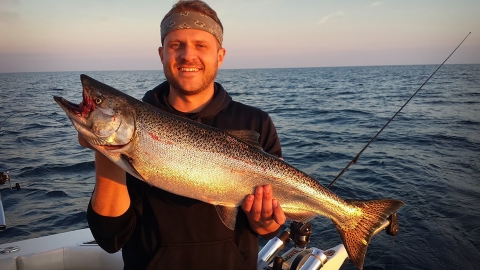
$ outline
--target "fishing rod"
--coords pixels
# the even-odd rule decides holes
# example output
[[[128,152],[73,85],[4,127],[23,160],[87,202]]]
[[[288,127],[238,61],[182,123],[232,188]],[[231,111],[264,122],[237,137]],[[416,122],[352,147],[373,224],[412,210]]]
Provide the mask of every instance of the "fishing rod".
[[[361,150],[348,164],[339,174],[328,186],[328,188],[331,188],[334,184],[346,171],[351,165],[356,164],[358,159],[360,156],[366,149],[377,137],[387,126],[413,98],[422,88],[433,76],[445,63],[455,52],[463,43],[468,37],[471,33],[470,31],[467,35],[460,43],[435,71],[430,75],[427,79],[415,92],[388,121],[376,134]]]

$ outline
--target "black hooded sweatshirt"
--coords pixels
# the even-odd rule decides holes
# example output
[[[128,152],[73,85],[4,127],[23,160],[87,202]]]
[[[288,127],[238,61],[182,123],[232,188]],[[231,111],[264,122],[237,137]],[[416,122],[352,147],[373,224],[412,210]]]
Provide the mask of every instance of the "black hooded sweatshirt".
[[[108,252],[113,253],[121,249],[124,262],[124,269],[257,269],[258,236],[250,227],[245,213],[240,209],[237,216],[236,228],[233,232],[223,224],[218,215],[214,206],[197,200],[179,196],[151,186],[135,178],[127,173],[127,185],[131,201],[129,209],[120,217],[107,217],[99,215],[93,210],[90,202],[87,212],[87,220],[92,233],[99,246]],[[233,101],[220,84],[215,83],[214,99],[199,113],[182,113],[171,107],[167,101],[169,86],[168,81],[145,93],[143,100],[165,111],[203,123],[223,130],[254,130],[260,134],[260,144],[267,153],[281,157],[281,146],[275,128],[268,114],[259,109]],[[275,233],[263,237],[267,239],[273,237]]]

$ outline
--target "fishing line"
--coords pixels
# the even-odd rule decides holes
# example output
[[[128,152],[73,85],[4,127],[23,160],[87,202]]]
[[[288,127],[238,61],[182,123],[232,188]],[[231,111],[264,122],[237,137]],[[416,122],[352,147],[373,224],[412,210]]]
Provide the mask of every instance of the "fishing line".
[[[392,264],[392,269],[394,269],[394,265],[395,261],[394,262],[395,256],[395,236],[393,236],[392,239],[392,259],[391,266]]]
[[[413,98],[422,88],[433,76],[445,63],[454,53],[463,43],[468,37],[471,33],[470,31],[467,35],[460,43],[452,52],[441,64],[427,79],[416,91],[403,105],[389,120],[377,133],[350,162],[340,173],[328,186],[328,188],[331,188],[335,182],[339,179],[350,166],[357,163],[357,161],[360,156],[366,149],[377,137],[386,127],[400,112]]]
[[[12,113],[6,117],[4,119],[0,124],[0,132],[5,121],[9,119],[9,118],[15,114],[15,112]]]

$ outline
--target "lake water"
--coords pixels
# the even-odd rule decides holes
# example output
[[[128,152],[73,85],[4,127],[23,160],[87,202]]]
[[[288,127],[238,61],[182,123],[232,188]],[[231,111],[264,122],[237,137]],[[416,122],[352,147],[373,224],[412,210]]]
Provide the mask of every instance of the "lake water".
[[[406,204],[399,212],[400,234],[393,238],[383,233],[372,238],[365,261],[365,269],[478,269],[480,262],[480,135],[480,65],[445,65],[390,124],[334,186],[332,190],[343,198],[357,199],[392,198],[403,200]],[[328,185],[388,120],[435,70],[437,66],[380,66],[362,67],[220,70],[217,79],[235,100],[258,107],[269,113],[277,127],[286,161],[314,177],[322,184]],[[57,72],[53,73],[14,73],[0,74],[0,171],[9,171],[13,184],[20,183],[21,191],[10,190],[7,185],[0,187],[8,228],[0,233],[0,244],[87,227],[86,209],[94,184],[93,152],[78,146],[76,132],[64,113],[52,99],[53,95],[62,96],[73,102],[81,102],[80,72]],[[90,76],[138,98],[164,80],[163,71],[111,71],[107,72],[85,72]],[[337,245],[341,240],[332,223],[327,219],[319,217],[313,221],[312,245],[324,249]],[[341,269],[355,269],[350,262]]]

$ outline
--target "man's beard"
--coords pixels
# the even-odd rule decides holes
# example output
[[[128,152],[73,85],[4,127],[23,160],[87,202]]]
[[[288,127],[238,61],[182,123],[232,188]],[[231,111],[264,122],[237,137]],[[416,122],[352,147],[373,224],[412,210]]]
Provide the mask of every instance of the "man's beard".
[[[215,65],[217,68],[212,68],[212,72],[210,72],[204,73],[204,77],[202,77],[200,84],[193,89],[185,89],[175,77],[172,72],[170,68],[164,68],[165,77],[166,77],[168,82],[170,86],[177,90],[180,94],[186,96],[190,96],[198,94],[207,89],[215,79],[217,74],[218,69],[218,62],[216,62]]]

